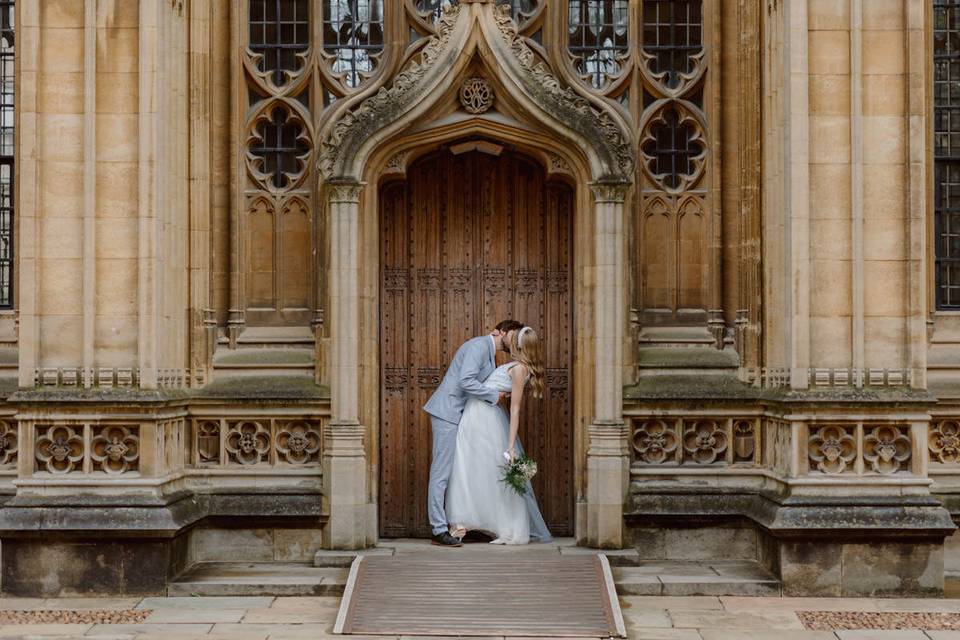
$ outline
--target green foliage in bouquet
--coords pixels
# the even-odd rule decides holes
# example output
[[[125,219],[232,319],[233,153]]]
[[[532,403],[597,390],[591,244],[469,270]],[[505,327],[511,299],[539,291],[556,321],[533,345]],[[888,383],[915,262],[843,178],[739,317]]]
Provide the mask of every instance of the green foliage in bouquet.
[[[502,465],[503,474],[502,479],[506,484],[518,494],[522,496],[527,492],[527,483],[534,477],[537,472],[537,463],[530,457],[524,455],[516,458],[513,462]]]

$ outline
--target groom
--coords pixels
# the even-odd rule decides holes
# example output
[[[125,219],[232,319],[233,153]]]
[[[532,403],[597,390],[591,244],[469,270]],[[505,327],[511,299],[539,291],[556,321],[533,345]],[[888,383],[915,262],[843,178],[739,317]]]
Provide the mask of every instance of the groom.
[[[440,385],[422,409],[430,415],[433,441],[428,496],[428,515],[432,529],[432,545],[460,547],[462,542],[450,534],[444,507],[445,494],[453,466],[459,423],[468,397],[474,397],[491,404],[497,404],[507,395],[484,388],[483,383],[496,368],[495,355],[498,350],[509,352],[513,333],[522,328],[523,324],[514,320],[503,320],[489,335],[472,338],[463,344],[457,351]]]

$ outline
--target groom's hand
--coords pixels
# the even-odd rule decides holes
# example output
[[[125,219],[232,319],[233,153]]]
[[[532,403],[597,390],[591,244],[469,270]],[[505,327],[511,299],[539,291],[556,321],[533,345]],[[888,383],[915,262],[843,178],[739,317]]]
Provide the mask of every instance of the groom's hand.
[[[498,404],[504,407],[505,409],[509,407],[510,397],[510,393],[501,392],[499,395]]]

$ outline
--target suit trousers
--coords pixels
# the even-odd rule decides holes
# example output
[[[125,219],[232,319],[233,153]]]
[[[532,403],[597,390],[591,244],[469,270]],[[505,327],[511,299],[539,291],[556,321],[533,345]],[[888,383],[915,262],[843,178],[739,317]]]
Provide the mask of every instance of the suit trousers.
[[[431,415],[432,445],[432,459],[428,489],[428,515],[433,534],[438,534],[448,530],[448,526],[445,510],[445,495],[453,467],[458,431],[458,425]]]

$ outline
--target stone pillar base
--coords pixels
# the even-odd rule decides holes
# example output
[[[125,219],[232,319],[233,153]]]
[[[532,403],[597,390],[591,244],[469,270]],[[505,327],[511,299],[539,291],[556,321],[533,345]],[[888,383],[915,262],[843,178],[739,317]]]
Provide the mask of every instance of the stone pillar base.
[[[364,427],[357,423],[331,423],[326,431],[323,461],[323,473],[324,483],[323,500],[324,512],[328,518],[323,537],[323,545],[326,549],[349,550],[363,549],[374,545],[376,541],[376,519],[370,515],[376,509],[368,502],[367,489],[367,462],[363,445]]]
[[[596,422],[588,428],[590,440],[587,459],[587,491],[585,544],[591,548],[620,549],[627,543],[623,518],[624,506],[629,487],[629,458],[627,450],[627,427],[622,421]]]

